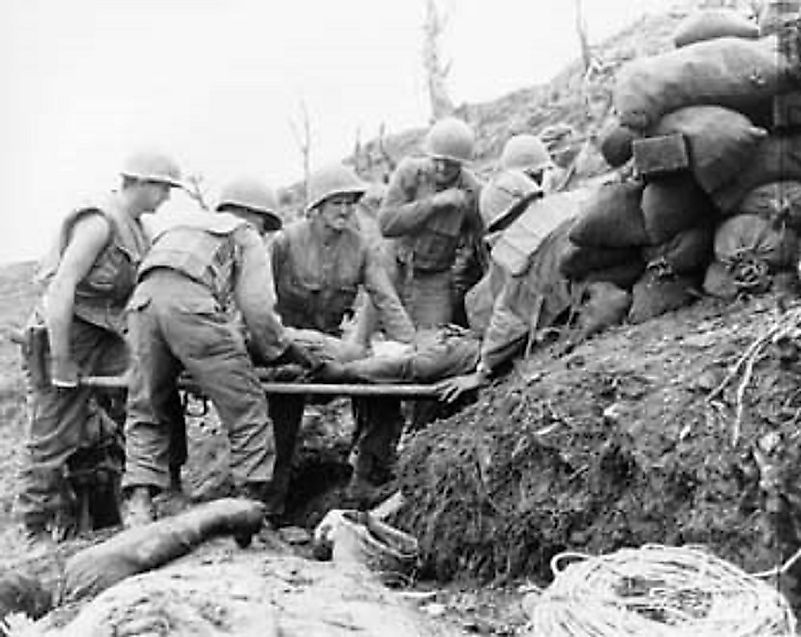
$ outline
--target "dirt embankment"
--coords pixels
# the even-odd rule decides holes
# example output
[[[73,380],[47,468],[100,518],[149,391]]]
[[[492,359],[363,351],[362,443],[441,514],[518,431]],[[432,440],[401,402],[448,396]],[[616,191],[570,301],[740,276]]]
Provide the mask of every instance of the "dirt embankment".
[[[547,349],[539,352],[462,414],[415,436],[404,454],[402,485],[410,503],[397,520],[421,540],[429,572],[441,578],[474,578],[499,582],[526,575],[548,581],[550,557],[566,548],[597,554],[646,543],[705,544],[720,556],[752,571],[774,567],[799,548],[798,431],[801,403],[798,387],[800,368],[794,343],[765,341],[749,365],[743,355],[777,320],[776,297],[769,296],[732,305],[705,299],[690,308],[640,325],[616,328],[554,360]],[[792,571],[785,584],[793,591]],[[790,314],[800,317],[797,301]]]

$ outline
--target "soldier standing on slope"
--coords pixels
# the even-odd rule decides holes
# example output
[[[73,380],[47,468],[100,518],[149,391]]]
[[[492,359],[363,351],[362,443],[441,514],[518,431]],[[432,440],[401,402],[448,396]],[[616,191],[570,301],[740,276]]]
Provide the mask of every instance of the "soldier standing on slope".
[[[272,257],[277,296],[277,309],[285,325],[297,328],[311,328],[333,336],[341,337],[343,317],[354,312],[357,292],[362,286],[376,311],[383,330],[393,341],[412,342],[414,335],[414,328],[377,256],[352,222],[355,205],[364,194],[366,186],[352,170],[342,165],[332,165],[320,169],[311,175],[309,181],[310,201],[307,207],[307,218],[288,226],[276,238],[272,246]],[[298,395],[272,395],[270,402],[271,415],[275,423],[277,454],[273,488],[273,512],[278,515],[283,513],[292,458],[306,398]],[[396,438],[388,428],[376,428],[358,437],[356,443],[362,463],[382,464],[393,451]]]
[[[261,235],[279,225],[274,194],[258,182],[247,180],[233,183],[224,189],[215,214],[192,214],[177,220],[154,238],[153,247],[139,269],[138,284],[130,303],[129,334],[133,365],[126,426],[126,467],[122,485],[126,496],[125,525],[138,526],[154,519],[152,496],[168,487],[170,435],[169,403],[178,375],[185,369],[212,402],[229,436],[231,469],[238,494],[266,503],[274,458],[273,435],[266,397],[253,365],[234,310],[240,313],[258,358],[276,363],[298,363],[309,370],[317,364],[304,350],[286,340],[281,322],[274,310],[275,299],[272,273]]]
[[[107,420],[94,390],[79,384],[80,375],[123,373],[129,363],[124,337],[124,308],[134,288],[137,269],[149,246],[139,218],[144,214],[154,212],[168,199],[171,187],[180,187],[180,172],[174,160],[159,153],[141,152],[128,157],[121,171],[122,187],[100,201],[74,209],[63,222],[55,249],[45,260],[41,274],[46,289],[27,331],[25,363],[29,385],[30,426],[16,507],[20,514],[28,541],[35,543],[69,531],[75,516],[64,496],[68,491],[64,478],[67,459],[78,449],[96,443]]]

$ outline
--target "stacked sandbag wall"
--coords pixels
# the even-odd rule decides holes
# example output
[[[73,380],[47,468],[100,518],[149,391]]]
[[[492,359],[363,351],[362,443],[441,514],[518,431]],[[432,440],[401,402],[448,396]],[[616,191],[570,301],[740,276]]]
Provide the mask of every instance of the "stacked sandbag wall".
[[[614,271],[616,285],[633,292],[629,320],[637,323],[690,302],[703,291],[725,298],[768,289],[773,278],[781,274],[783,282],[796,277],[798,233],[801,228],[801,126],[777,110],[777,101],[801,94],[799,22],[785,19],[777,30],[773,20],[770,35],[764,35],[756,23],[729,9],[697,11],[676,30],[674,51],[633,61],[619,70],[613,97],[618,120],[605,130],[601,147],[607,162],[616,167],[631,161],[636,139],[680,135],[686,144],[687,167],[675,171],[637,173],[625,182],[604,186],[586,206],[570,237],[574,247],[563,259],[563,274],[577,281],[596,279]],[[620,275],[623,270],[633,277],[637,266],[643,270],[635,281]]]

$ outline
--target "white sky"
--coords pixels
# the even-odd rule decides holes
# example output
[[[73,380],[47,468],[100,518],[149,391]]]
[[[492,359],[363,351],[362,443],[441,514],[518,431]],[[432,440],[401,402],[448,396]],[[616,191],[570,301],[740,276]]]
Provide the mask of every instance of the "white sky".
[[[425,0],[1,0],[0,9],[0,117],[0,263],[38,257],[45,249],[60,219],[81,196],[115,187],[121,158],[139,147],[157,147],[177,157],[184,171],[201,173],[212,186],[242,174],[258,176],[275,187],[297,181],[302,175],[301,158],[289,122],[300,118],[300,100],[307,104],[312,127],[312,164],[339,160],[351,151],[359,128],[363,142],[374,137],[383,121],[389,133],[426,124],[428,115],[421,55]],[[444,57],[453,60],[448,87],[455,103],[492,100],[509,91],[546,81],[579,54],[571,0],[440,0],[450,17],[442,44]],[[657,0],[584,0],[590,39],[595,43],[632,21]]]

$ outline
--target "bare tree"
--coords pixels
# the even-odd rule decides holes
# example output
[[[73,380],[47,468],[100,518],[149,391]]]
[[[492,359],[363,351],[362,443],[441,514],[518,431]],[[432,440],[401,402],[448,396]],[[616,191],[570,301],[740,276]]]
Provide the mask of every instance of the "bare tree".
[[[587,33],[587,26],[584,14],[582,0],[574,0],[575,18],[575,25],[580,44],[583,66],[585,73],[590,69],[592,62],[592,55]]]
[[[311,131],[309,115],[305,100],[301,99],[300,104],[300,125],[290,118],[289,124],[294,137],[302,156],[304,180],[304,200],[303,204],[304,208],[309,203],[309,187],[310,165],[311,143]]]
[[[384,172],[382,180],[384,183],[388,182],[389,177],[396,167],[397,163],[387,150],[385,142],[386,132],[386,126],[384,122],[382,122],[379,129],[379,134],[377,144],[380,155],[384,162],[385,166]]]
[[[207,202],[208,192],[208,188],[205,183],[205,179],[203,175],[198,173],[192,173],[186,177],[185,182],[186,186],[184,189],[187,193],[205,212],[211,209]]]
[[[447,17],[437,9],[436,0],[426,0],[426,16],[423,30],[424,30],[423,62],[426,73],[427,85],[431,107],[431,121],[437,120],[454,112],[454,106],[447,92],[446,83],[447,76],[450,70],[450,61],[443,63],[440,54],[440,39],[447,23]]]

